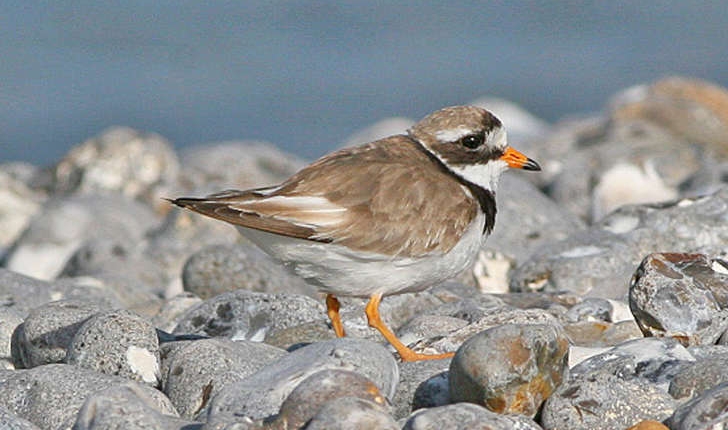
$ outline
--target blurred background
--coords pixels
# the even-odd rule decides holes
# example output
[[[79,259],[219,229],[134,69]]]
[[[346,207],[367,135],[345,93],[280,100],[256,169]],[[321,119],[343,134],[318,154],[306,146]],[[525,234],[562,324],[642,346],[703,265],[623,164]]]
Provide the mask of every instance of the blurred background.
[[[115,124],[161,133],[179,148],[197,143],[234,139],[262,139],[305,158],[316,158],[342,143],[352,132],[389,116],[420,117],[444,105],[461,104],[487,94],[508,99],[548,121],[601,109],[612,94],[629,86],[673,74],[688,75],[728,86],[728,9],[724,2],[670,1],[641,2],[465,1],[438,2],[288,1],[205,2],[177,0],[102,2],[90,0],[51,2],[5,0],[0,7],[0,161],[19,160],[43,165],[52,163],[74,145]]]

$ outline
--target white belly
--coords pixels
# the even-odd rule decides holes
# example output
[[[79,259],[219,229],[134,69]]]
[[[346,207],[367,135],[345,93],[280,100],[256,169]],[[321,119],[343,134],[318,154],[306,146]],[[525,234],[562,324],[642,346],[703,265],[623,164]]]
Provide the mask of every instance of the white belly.
[[[320,291],[336,295],[366,297],[379,293],[385,295],[420,291],[454,277],[469,266],[476,256],[485,237],[483,233],[484,216],[478,215],[456,246],[445,254],[438,254],[420,258],[392,257],[375,253],[353,251],[340,245],[315,242],[283,236],[242,227],[237,227],[243,235],[295,273],[318,287]]]

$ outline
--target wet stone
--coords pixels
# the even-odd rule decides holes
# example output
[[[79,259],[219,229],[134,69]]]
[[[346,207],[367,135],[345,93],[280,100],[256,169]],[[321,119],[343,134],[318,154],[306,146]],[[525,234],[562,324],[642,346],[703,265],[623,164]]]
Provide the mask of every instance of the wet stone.
[[[97,314],[84,322],[74,336],[68,348],[66,363],[86,368],[105,374],[119,376],[157,387],[160,381],[160,362],[159,343],[156,330],[149,321],[127,310],[113,310]]]
[[[266,344],[242,340],[233,342],[225,337],[184,342],[167,355],[163,369],[163,390],[174,404],[182,417],[191,419],[205,412],[209,400],[230,384],[241,380],[286,354],[285,351]]]
[[[568,429],[582,429],[609,430],[626,428],[648,419],[661,421],[670,416],[678,403],[667,393],[650,384],[645,384],[635,380],[628,381],[607,373],[595,371],[587,374],[572,375],[544,404],[541,417],[541,423],[545,430]]]
[[[454,429],[495,430],[541,430],[540,426],[527,417],[520,415],[504,415],[493,412],[481,406],[470,403],[456,403],[450,405],[420,410],[414,413],[405,423],[403,430],[431,430]]]
[[[366,377],[358,373],[340,369],[326,369],[313,374],[301,382],[288,396],[281,406],[279,413],[273,421],[269,424],[268,428],[285,430],[291,428],[301,428],[316,415],[323,405],[338,398],[356,398],[368,401],[377,405],[380,410],[386,411],[389,405],[387,400],[374,383]],[[394,421],[390,416],[390,421]]]
[[[678,339],[686,346],[700,344],[714,344],[728,327],[728,309],[725,309],[728,292],[728,263],[710,259],[705,255],[697,254],[658,253],[648,255],[635,273],[630,288],[630,306],[641,329],[646,336],[671,337]]]
[[[556,327],[545,325],[524,325],[506,324],[485,331],[467,340],[458,350],[450,365],[449,380],[451,401],[456,402],[470,402],[482,405],[497,413],[515,413],[534,417],[541,405],[561,383],[567,372],[569,343],[563,332]]]
[[[694,398],[678,407],[667,421],[668,426],[673,430],[714,429],[724,428],[728,420],[728,382],[724,382],[708,390],[704,391]]]
[[[30,313],[21,326],[17,328],[14,337],[14,360],[17,367],[28,368],[46,364],[63,362],[66,358],[68,347],[83,323],[93,316],[107,309],[96,303],[77,300],[61,300],[48,303],[35,309]]]

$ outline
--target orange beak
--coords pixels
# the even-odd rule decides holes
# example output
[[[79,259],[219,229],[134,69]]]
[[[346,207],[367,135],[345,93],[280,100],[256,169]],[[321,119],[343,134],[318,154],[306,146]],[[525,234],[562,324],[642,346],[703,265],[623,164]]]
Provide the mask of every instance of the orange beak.
[[[508,147],[500,158],[507,163],[509,167],[513,168],[517,168],[525,170],[536,171],[540,171],[541,169],[540,165],[534,160],[529,158],[520,152],[512,148]]]

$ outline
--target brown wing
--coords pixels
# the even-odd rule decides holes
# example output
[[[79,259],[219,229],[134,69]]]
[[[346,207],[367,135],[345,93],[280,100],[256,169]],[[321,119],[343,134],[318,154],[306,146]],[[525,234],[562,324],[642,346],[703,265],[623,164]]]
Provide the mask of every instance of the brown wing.
[[[172,202],[199,212],[234,224],[299,238],[342,244],[356,250],[385,253],[399,256],[416,257],[433,251],[447,252],[455,245],[477,213],[477,203],[466,197],[466,192],[458,181],[442,171],[406,136],[395,136],[360,147],[340,151],[323,158],[300,171],[277,188],[223,193],[203,199],[178,199]]]

